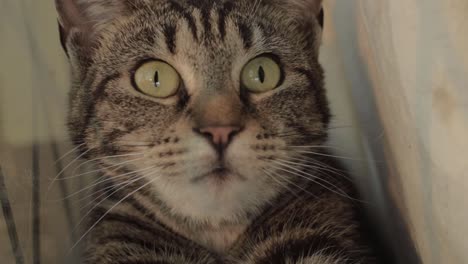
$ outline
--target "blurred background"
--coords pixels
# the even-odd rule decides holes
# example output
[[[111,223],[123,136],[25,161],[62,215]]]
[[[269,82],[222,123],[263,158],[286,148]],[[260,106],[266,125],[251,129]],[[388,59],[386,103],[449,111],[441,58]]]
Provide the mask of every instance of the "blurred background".
[[[330,143],[335,146],[354,175],[369,204],[368,208],[379,231],[386,239],[395,263],[412,264],[468,263],[468,133],[468,0],[389,0],[385,1],[365,0],[325,0],[325,24],[321,60],[326,72],[328,92],[334,114]],[[75,159],[69,142],[65,125],[69,79],[68,65],[59,43],[54,0],[0,0],[0,167],[0,196],[4,210],[0,214],[0,263],[15,263],[15,256],[27,263],[79,263],[75,255],[69,252],[80,235],[72,231],[79,226],[78,208],[87,208],[86,192],[75,193],[87,186],[89,175],[71,178],[90,169]],[[11,229],[13,215],[17,240]],[[65,179],[52,182],[58,173]],[[10,202],[11,212],[6,206],[5,200]]]

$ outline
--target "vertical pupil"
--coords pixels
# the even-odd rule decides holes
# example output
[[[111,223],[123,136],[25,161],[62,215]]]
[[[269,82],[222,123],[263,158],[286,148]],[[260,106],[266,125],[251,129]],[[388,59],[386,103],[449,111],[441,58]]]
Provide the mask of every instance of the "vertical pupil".
[[[258,71],[259,77],[260,82],[263,83],[264,83],[265,79],[265,72],[262,66],[260,66]]]
[[[159,75],[159,71],[156,71],[154,77],[154,83],[155,87],[159,87],[160,85]]]

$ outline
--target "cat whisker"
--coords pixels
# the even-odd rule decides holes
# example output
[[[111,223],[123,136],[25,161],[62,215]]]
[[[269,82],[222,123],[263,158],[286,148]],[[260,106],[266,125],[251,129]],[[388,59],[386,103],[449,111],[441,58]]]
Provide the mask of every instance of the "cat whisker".
[[[48,187],[46,198],[55,182],[62,178],[59,177],[66,171],[66,169],[69,167],[74,163],[80,158],[91,150],[92,149],[88,149],[88,150],[84,152],[80,155],[77,157],[61,170],[51,182]],[[73,173],[79,168],[85,165],[86,164],[104,159],[115,158],[125,157],[130,156],[143,155],[143,153],[130,153],[132,154],[118,155],[101,157],[86,161],[83,162],[76,167],[74,169],[72,173]]]
[[[290,132],[278,133],[272,135],[279,138],[291,138],[295,137],[302,138],[306,137],[310,138],[311,137],[315,137],[318,139],[323,139],[325,136],[326,135],[322,133],[318,134],[309,134],[305,135],[305,134],[293,131],[294,132]]]
[[[88,149],[76,157],[71,161],[59,172],[57,174],[54,178],[53,181],[57,179],[61,175],[72,165],[77,161],[88,153],[93,149],[91,148]]]
[[[124,201],[128,198],[136,193],[153,182],[158,178],[156,176],[155,178],[149,181],[141,186],[130,193],[128,194],[116,203],[109,209],[85,232],[71,248],[70,251],[71,252],[96,225],[104,219],[107,214]]]
[[[95,195],[100,192],[104,192],[103,193],[99,195],[85,205],[84,205],[79,209],[82,210],[91,205],[100,198],[106,194],[105,190],[106,191],[118,187],[125,185],[128,181],[133,179],[131,179],[117,183],[111,185],[98,190],[87,196],[84,198],[89,198],[94,196]],[[107,180],[112,181],[119,178],[123,178],[133,174],[141,173],[141,172],[155,169],[158,167],[154,166],[150,166],[152,167],[147,168],[123,175],[112,177]],[[144,175],[137,176],[138,180],[142,179],[148,175],[149,174],[142,174]],[[98,184],[98,185],[103,183],[107,181],[102,182]],[[120,190],[119,188],[117,191]]]
[[[89,214],[103,202],[119,191],[142,179],[143,179],[147,176],[157,171],[158,170],[153,170],[149,173],[138,176],[133,179],[125,181],[115,186],[120,186],[120,187],[107,196],[103,198],[82,216],[76,225],[76,227],[71,232],[75,232],[77,227],[78,227]],[[79,210],[81,210],[90,205],[90,204],[86,205]],[[96,199],[91,202],[91,205],[92,204]]]
[[[88,207],[92,205],[96,201],[100,199],[102,197],[107,194],[107,191],[111,190],[124,184],[128,182],[126,181],[122,181],[124,182],[116,183],[111,183],[110,186],[107,186],[103,188],[95,190],[95,191],[77,200],[77,202],[83,202],[87,200],[90,200],[84,205],[80,206],[79,210],[83,210]],[[100,193],[102,193],[100,195],[96,196],[96,195]],[[103,183],[99,183],[98,185],[101,184]]]
[[[286,190],[292,193],[292,194],[298,198],[301,198],[286,184],[282,182],[280,181],[282,180],[277,179],[277,177],[283,180],[284,180],[290,184],[292,184],[291,181],[290,181],[285,178],[281,178],[279,175],[269,171],[265,169],[262,169],[263,172],[272,179]],[[297,187],[299,187],[298,185]]]
[[[127,164],[133,162],[143,159],[143,157],[139,158],[125,161],[109,166],[101,168],[78,174],[74,174],[74,173],[77,169],[76,167],[72,173],[72,176],[64,177],[63,177],[57,180],[64,180],[81,177],[82,176],[87,175],[109,169],[117,167],[121,167],[121,165]]]
[[[94,184],[99,182],[105,179],[106,179],[110,178],[105,174],[104,174],[99,177],[98,177],[89,184]],[[109,171],[112,173],[115,172],[124,166],[119,166]]]
[[[277,136],[278,137],[282,136],[295,135],[302,135],[296,131],[284,131],[282,132],[276,133],[272,133],[273,136]]]
[[[314,126],[309,126],[301,124],[302,125],[287,124],[289,125],[285,128],[282,128],[281,131],[283,133],[288,133],[290,132],[299,133],[300,130],[306,129],[310,129],[309,133],[310,132],[318,132],[323,133],[322,130],[322,129],[317,130],[318,128]],[[322,128],[325,129],[325,127]]]
[[[310,154],[319,156],[330,157],[340,159],[348,160],[352,161],[369,162],[379,162],[381,161],[371,160],[366,160],[349,157],[336,155],[329,154],[307,150],[294,150],[291,152],[301,154]]]
[[[146,154],[147,153],[141,152],[137,152],[139,153],[131,153],[115,155],[98,157],[93,159],[87,160],[81,163],[77,166],[74,168],[73,173],[78,169],[88,164],[93,163],[99,164],[102,160],[111,159],[116,159],[126,157],[138,156],[142,156]]]
[[[276,169],[284,171],[295,175],[301,177],[305,179],[313,182],[332,192],[345,198],[361,202],[363,202],[363,201],[353,198],[348,195],[337,186],[322,178],[315,175],[310,174],[303,171],[287,164],[280,162],[272,160],[273,163],[277,164]],[[334,190],[331,188],[322,183],[318,182],[318,180],[319,180],[327,184],[328,184],[337,189],[338,190]]]
[[[122,186],[125,187],[127,183],[132,183],[139,180],[143,179],[147,174],[137,175],[136,174],[150,170],[155,169],[155,165],[147,168],[136,171],[126,173],[118,176],[109,177],[103,176],[107,179],[102,179],[99,183],[94,183],[92,187],[86,189],[90,189],[95,186],[98,186],[107,182],[110,185],[100,189],[95,189],[95,191],[89,195],[86,196],[86,198],[90,198],[100,192],[112,189]],[[108,194],[107,192],[103,192],[103,193],[95,197],[85,205],[81,206],[79,209],[80,211],[87,207],[91,205],[100,198]],[[109,197],[120,190],[120,188],[113,190],[116,192],[111,193]],[[119,179],[121,181],[114,181]],[[136,176],[130,176],[134,174]],[[107,196],[104,200],[108,198]]]
[[[78,160],[85,155],[90,151],[93,149],[91,148],[85,151],[70,162],[59,172],[57,174],[52,180],[49,184],[46,193],[46,198],[50,192],[51,189],[53,185],[59,178],[66,170],[68,168]]]
[[[118,144],[118,147],[151,147],[155,146],[155,144]]]
[[[312,156],[308,154],[293,153],[294,155],[293,157],[289,157],[289,158],[291,161],[295,160],[301,162],[305,162],[307,163],[316,165],[321,166],[324,168],[327,168],[333,171],[340,173],[347,173],[347,171],[345,170],[341,170],[337,168],[333,167],[325,162],[321,161],[321,160],[314,157],[310,157]]]
[[[325,145],[302,145],[298,146],[290,145],[292,146],[287,146],[283,148],[301,149],[314,148],[323,149],[321,148],[330,149],[338,149],[337,147]]]
[[[350,125],[343,125],[341,126],[331,126],[326,129],[331,130],[336,129],[349,128],[356,128],[356,126]]]
[[[301,159],[297,158],[290,158],[290,160],[282,159],[277,158],[276,160],[277,160],[288,163],[293,165],[297,165],[320,170],[329,172],[342,177],[352,182],[352,181],[349,176],[343,173],[345,171],[338,170],[326,164],[312,159],[310,160]],[[293,161],[296,160],[297,162]]]
[[[100,180],[94,182],[84,188],[73,193],[67,196],[57,200],[51,200],[54,201],[62,201],[66,199],[68,199],[88,190],[93,188],[94,187],[104,183],[107,182],[126,177],[127,176],[146,171],[150,169],[153,169],[157,166],[151,166],[151,167],[134,171],[128,172],[120,175],[114,176],[108,177],[110,176],[103,176],[99,178]]]
[[[286,178],[288,177],[281,177],[281,175],[272,171],[268,171],[272,174],[277,176],[281,179],[284,180],[290,184],[300,189],[306,193],[314,197],[316,197],[316,195],[315,195],[309,191],[302,187],[298,185],[292,181],[288,179]],[[297,194],[292,191],[291,189],[286,189],[288,190],[292,193],[297,197],[299,198]],[[272,168],[276,170],[278,169]]]
[[[154,139],[146,141],[138,140],[139,141],[134,140],[130,140],[118,139],[114,141],[111,143],[107,143],[111,145],[119,143],[123,143],[138,144],[152,144],[158,141],[157,139]]]
[[[83,143],[81,144],[80,144],[75,147],[69,151],[64,154],[56,160],[55,159],[54,164],[58,163],[60,161],[77,150],[81,147],[87,143]]]
[[[283,134],[281,135],[275,135],[275,137],[279,138],[284,139],[296,137],[302,136],[298,134]]]

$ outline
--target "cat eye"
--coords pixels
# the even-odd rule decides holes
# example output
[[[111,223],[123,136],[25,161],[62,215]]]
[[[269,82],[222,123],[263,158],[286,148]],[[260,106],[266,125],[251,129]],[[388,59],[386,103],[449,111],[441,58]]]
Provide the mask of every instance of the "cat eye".
[[[167,63],[160,61],[151,61],[145,63],[138,68],[135,72],[134,77],[134,82],[138,90],[146,95],[151,96],[157,98],[166,98],[176,94],[179,88],[181,80],[179,75],[175,69]]]
[[[280,83],[282,74],[281,69],[279,65],[275,60],[268,56],[261,56],[252,60],[244,66],[241,75],[241,79],[242,85],[246,88],[251,92],[256,93],[261,93],[269,91],[275,89]]]

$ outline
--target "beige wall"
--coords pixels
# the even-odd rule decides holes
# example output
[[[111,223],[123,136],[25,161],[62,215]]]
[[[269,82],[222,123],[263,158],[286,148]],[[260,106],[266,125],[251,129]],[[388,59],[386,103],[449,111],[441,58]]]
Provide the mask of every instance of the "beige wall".
[[[364,0],[360,1],[348,1],[354,3],[357,50],[363,67],[363,75],[368,81],[376,99],[378,114],[381,118],[385,133],[385,149],[392,169],[388,179],[392,192],[407,220],[418,250],[424,263],[431,264],[447,263],[454,264],[468,263],[468,195],[468,11],[468,1],[464,0],[399,0],[385,1]],[[356,62],[348,61],[348,65]]]

